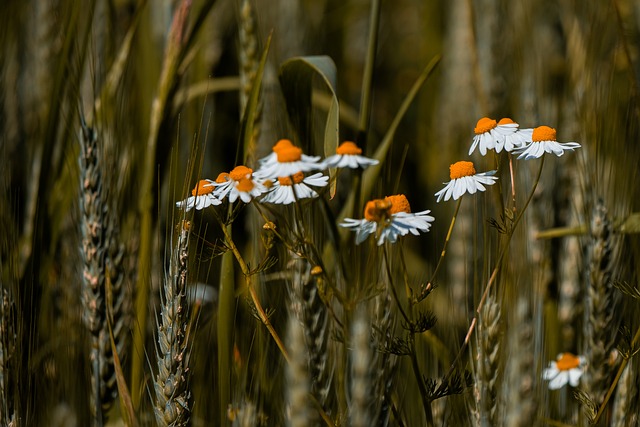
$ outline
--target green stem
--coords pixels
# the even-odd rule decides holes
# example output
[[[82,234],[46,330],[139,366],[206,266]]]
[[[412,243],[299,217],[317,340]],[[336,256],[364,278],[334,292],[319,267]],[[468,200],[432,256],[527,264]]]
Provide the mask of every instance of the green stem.
[[[226,251],[222,257],[219,294],[218,317],[217,329],[218,335],[218,371],[220,410],[220,426],[228,425],[227,408],[231,400],[231,374],[232,370],[231,361],[231,355],[233,351],[233,337],[235,310],[235,283],[234,274],[233,253]],[[225,235],[232,236],[232,225],[230,224],[222,227],[226,230]],[[231,211],[231,204],[228,209]]]

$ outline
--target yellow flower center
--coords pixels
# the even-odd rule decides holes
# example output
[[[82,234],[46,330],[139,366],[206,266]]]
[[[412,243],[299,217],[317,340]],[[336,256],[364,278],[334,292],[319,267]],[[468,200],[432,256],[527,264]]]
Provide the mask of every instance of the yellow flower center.
[[[580,365],[580,358],[570,353],[562,353],[560,358],[556,361],[557,369],[561,371],[566,371],[571,369],[576,368]]]
[[[502,118],[498,123],[498,125],[509,124],[513,124],[515,123],[512,119],[508,118]]]
[[[294,184],[298,184],[303,181],[304,177],[304,176],[303,172],[296,172],[292,177],[293,179],[293,183],[291,177],[278,177],[278,182],[279,180],[280,185],[286,186],[290,186]]]
[[[532,140],[533,142],[548,141],[556,141],[556,129],[546,126],[540,126],[533,129]]]
[[[244,178],[248,178],[252,176],[253,171],[252,169],[242,165],[235,167],[229,174],[230,177],[235,181],[239,181]]]
[[[294,146],[282,148],[276,152],[278,162],[282,163],[300,161],[302,154],[302,149]]]
[[[272,150],[276,153],[282,149],[292,147],[293,145],[291,141],[287,139],[281,139],[273,146]]]
[[[471,176],[476,174],[476,171],[472,162],[464,161],[460,161],[451,165],[450,166],[450,177],[452,180],[467,176]]]
[[[345,141],[336,149],[336,153],[340,155],[359,155],[362,153],[362,149],[357,146],[354,142],[349,141]]]
[[[220,184],[226,182],[230,177],[229,173],[223,172],[216,177],[215,182]]]
[[[385,197],[385,200],[391,202],[391,207],[388,214],[395,214],[400,212],[411,213],[410,205],[405,195],[401,194],[397,194],[399,195],[394,195]]]
[[[392,201],[385,199],[375,199],[368,202],[365,207],[364,214],[365,219],[369,221],[377,222],[381,222],[389,217],[392,206]]]
[[[200,180],[193,190],[192,191],[192,196],[198,196],[211,193],[213,192],[215,188],[209,181],[205,180]],[[207,186],[205,188],[205,185],[209,185]]]
[[[255,187],[254,183],[251,178],[243,177],[236,181],[238,181],[237,187],[236,187],[238,191],[243,192],[249,192]]]
[[[474,131],[476,135],[479,135],[489,131],[497,126],[497,121],[486,117],[484,117],[479,120],[478,121]]]

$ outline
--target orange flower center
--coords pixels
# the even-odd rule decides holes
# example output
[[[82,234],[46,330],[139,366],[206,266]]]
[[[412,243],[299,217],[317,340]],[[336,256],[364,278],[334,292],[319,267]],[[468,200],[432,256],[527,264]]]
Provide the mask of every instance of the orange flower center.
[[[571,369],[576,368],[580,365],[580,358],[570,353],[562,353],[560,359],[556,362],[558,370],[562,371],[566,371]]]
[[[354,142],[349,141],[345,141],[336,149],[336,153],[340,155],[358,155],[362,154],[362,149],[357,146]]]
[[[243,192],[250,192],[254,187],[255,186],[253,181],[249,178],[243,177],[238,180],[237,189],[238,191]]]
[[[380,222],[384,220],[389,217],[392,206],[392,201],[387,199],[375,199],[368,202],[365,207],[364,214],[365,219],[369,221]]]
[[[464,161],[460,161],[456,163],[451,165],[450,166],[450,177],[452,180],[467,176],[471,176],[476,174],[476,171],[472,162]]]
[[[244,178],[248,178],[252,176],[253,171],[252,169],[242,165],[235,167],[229,174],[230,177],[235,181],[239,181]]]
[[[502,118],[498,123],[499,125],[508,124],[513,124],[515,123],[512,119],[508,118]]]
[[[273,146],[272,150],[276,153],[282,149],[292,147],[293,145],[291,141],[287,139],[281,139]]]
[[[556,129],[546,126],[539,126],[534,129],[532,136],[532,142],[549,141],[556,141]]]
[[[302,149],[294,146],[282,148],[276,152],[278,162],[282,163],[300,161],[302,154]]]
[[[279,180],[280,185],[286,186],[290,186],[294,184],[298,184],[303,181],[304,177],[304,176],[303,172],[298,172],[292,176],[293,180],[293,183],[291,177],[278,177],[278,182]]]
[[[479,120],[478,121],[474,131],[476,135],[482,134],[489,131],[497,126],[497,121],[486,117],[484,117]]]
[[[209,181],[205,180],[200,180],[193,190],[192,191],[192,196],[197,196],[212,193],[215,189],[215,188]]]
[[[215,180],[215,182],[220,184],[226,182],[230,177],[229,173],[223,172],[219,174]]]
[[[398,195],[394,195],[385,197],[385,200],[391,202],[391,207],[388,214],[395,214],[400,212],[411,213],[410,205],[405,195],[400,194]]]

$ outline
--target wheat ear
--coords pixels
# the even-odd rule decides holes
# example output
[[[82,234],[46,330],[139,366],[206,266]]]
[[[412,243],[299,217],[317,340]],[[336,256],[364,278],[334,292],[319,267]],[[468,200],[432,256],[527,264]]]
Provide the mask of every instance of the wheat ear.
[[[370,327],[364,311],[359,310],[353,322],[351,335],[351,344],[352,348],[351,355],[351,402],[349,414],[350,418],[350,425],[354,427],[367,427],[372,425],[377,414],[375,412],[377,409],[375,405],[376,395],[372,393],[372,373],[371,369],[372,355],[370,331]]]
[[[497,381],[501,368],[500,362],[501,350],[501,311],[500,306],[493,296],[489,296],[481,312],[478,326],[479,332],[478,354],[476,361],[476,393],[477,403],[479,407],[480,425],[485,426],[491,426],[497,424],[498,394],[499,385]]]
[[[105,311],[105,258],[107,250],[106,233],[106,209],[103,200],[103,186],[102,168],[95,130],[87,126],[83,122],[81,140],[80,172],[81,176],[81,193],[80,197],[83,271],[82,299],[83,307],[83,320],[91,336],[90,356],[91,378],[90,407],[94,425],[102,425],[103,417],[100,398],[102,386],[101,382],[104,359],[101,355],[101,344],[109,341],[104,329]]]
[[[332,382],[332,371],[329,361],[329,336],[330,332],[329,323],[329,318],[326,307],[320,296],[315,277],[311,275],[311,267],[309,263],[301,259],[292,260],[295,265],[293,278],[292,309],[303,325],[304,341],[307,351],[308,369],[311,380],[311,391],[322,407],[326,408]]]
[[[611,223],[608,217],[607,211],[602,200],[598,200],[593,208],[591,215],[589,240],[587,245],[588,279],[587,299],[585,304],[586,314],[585,334],[586,356],[588,364],[584,377],[585,390],[593,401],[598,404],[602,401],[609,387],[612,372],[612,368],[609,362],[611,352],[615,347],[616,333],[617,329],[615,318],[618,297],[616,289],[611,284],[616,269],[615,260],[618,244],[618,238],[614,236]]]
[[[157,322],[157,338],[158,342],[157,355],[158,371],[154,381],[155,399],[154,411],[157,424],[161,426],[185,426],[189,424],[190,416],[190,400],[191,396],[188,384],[189,369],[187,363],[187,338],[188,312],[186,304],[186,292],[188,277],[189,222],[184,221],[180,225],[177,241],[172,249],[168,275],[166,273],[161,295],[161,306],[160,317]]]

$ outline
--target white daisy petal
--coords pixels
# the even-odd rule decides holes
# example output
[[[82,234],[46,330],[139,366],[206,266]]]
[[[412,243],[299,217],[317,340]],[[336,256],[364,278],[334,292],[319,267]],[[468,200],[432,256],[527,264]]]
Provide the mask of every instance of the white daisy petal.
[[[565,385],[567,384],[569,378],[568,373],[565,371],[560,371],[555,377],[550,380],[549,385],[549,389],[554,390],[560,389],[561,388]]]

